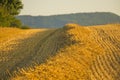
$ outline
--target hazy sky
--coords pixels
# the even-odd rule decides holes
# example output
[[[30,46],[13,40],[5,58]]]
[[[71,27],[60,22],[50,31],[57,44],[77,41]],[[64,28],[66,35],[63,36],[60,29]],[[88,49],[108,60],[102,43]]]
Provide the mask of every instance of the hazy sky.
[[[120,15],[120,0],[22,0],[22,1],[24,5],[24,10],[23,8],[20,15],[51,15],[71,13],[84,12],[112,12],[117,14]]]

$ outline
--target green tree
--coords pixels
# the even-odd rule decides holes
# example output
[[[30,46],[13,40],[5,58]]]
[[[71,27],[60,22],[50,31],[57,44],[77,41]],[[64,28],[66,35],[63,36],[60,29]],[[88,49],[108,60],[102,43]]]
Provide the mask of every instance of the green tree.
[[[11,27],[17,27],[21,28],[22,26],[22,25],[21,21],[17,19],[14,17],[13,17],[10,23],[11,23],[10,26]]]
[[[17,15],[18,15],[23,7],[23,5],[21,1],[22,0],[0,0],[0,26],[10,26],[14,27],[15,25],[17,27],[18,25],[18,28],[21,24],[21,22],[14,17]]]

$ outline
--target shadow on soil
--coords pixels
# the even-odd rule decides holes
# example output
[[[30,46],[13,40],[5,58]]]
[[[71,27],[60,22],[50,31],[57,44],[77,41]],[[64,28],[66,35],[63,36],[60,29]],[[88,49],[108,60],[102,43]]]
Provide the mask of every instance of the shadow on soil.
[[[34,63],[40,64],[43,63],[47,62],[45,61],[51,57],[55,56],[56,54],[60,49],[66,47],[64,46],[69,46],[74,44],[78,42],[74,41],[72,41],[68,38],[72,36],[71,35],[67,36],[66,36],[65,32],[67,31],[62,28],[59,29],[49,30],[43,32],[39,32],[34,35],[33,36],[23,40],[18,40],[18,42],[20,42],[17,46],[13,45],[13,50],[12,50],[6,53],[8,53],[10,54],[6,56],[10,56],[10,59],[8,61],[4,62],[0,62],[0,66],[2,65],[4,68],[2,73],[0,73],[0,79],[5,80],[9,79],[12,75],[13,76],[15,71],[17,72],[19,70],[23,68],[26,69],[24,68],[32,67],[37,64]],[[40,37],[41,35],[42,34],[47,34],[44,36]],[[5,53],[5,52],[3,53],[4,55]]]

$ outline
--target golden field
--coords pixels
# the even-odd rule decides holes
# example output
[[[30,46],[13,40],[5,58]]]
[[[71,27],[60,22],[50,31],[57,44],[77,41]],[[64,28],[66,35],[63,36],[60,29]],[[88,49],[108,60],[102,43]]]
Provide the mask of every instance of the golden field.
[[[113,24],[94,26],[82,26],[75,24],[68,24],[63,27],[64,28],[54,29],[30,29],[26,30],[6,28],[0,28],[0,79],[7,80],[5,79],[12,80],[120,80],[120,24]]]

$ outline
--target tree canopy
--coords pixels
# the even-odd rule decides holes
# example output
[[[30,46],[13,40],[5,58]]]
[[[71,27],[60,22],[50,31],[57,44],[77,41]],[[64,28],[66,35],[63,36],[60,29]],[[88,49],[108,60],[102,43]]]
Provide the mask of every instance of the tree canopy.
[[[21,24],[21,22],[14,17],[17,15],[18,15],[23,7],[23,5],[21,1],[22,0],[0,0],[0,26],[4,27],[5,26],[15,27],[19,27]]]

